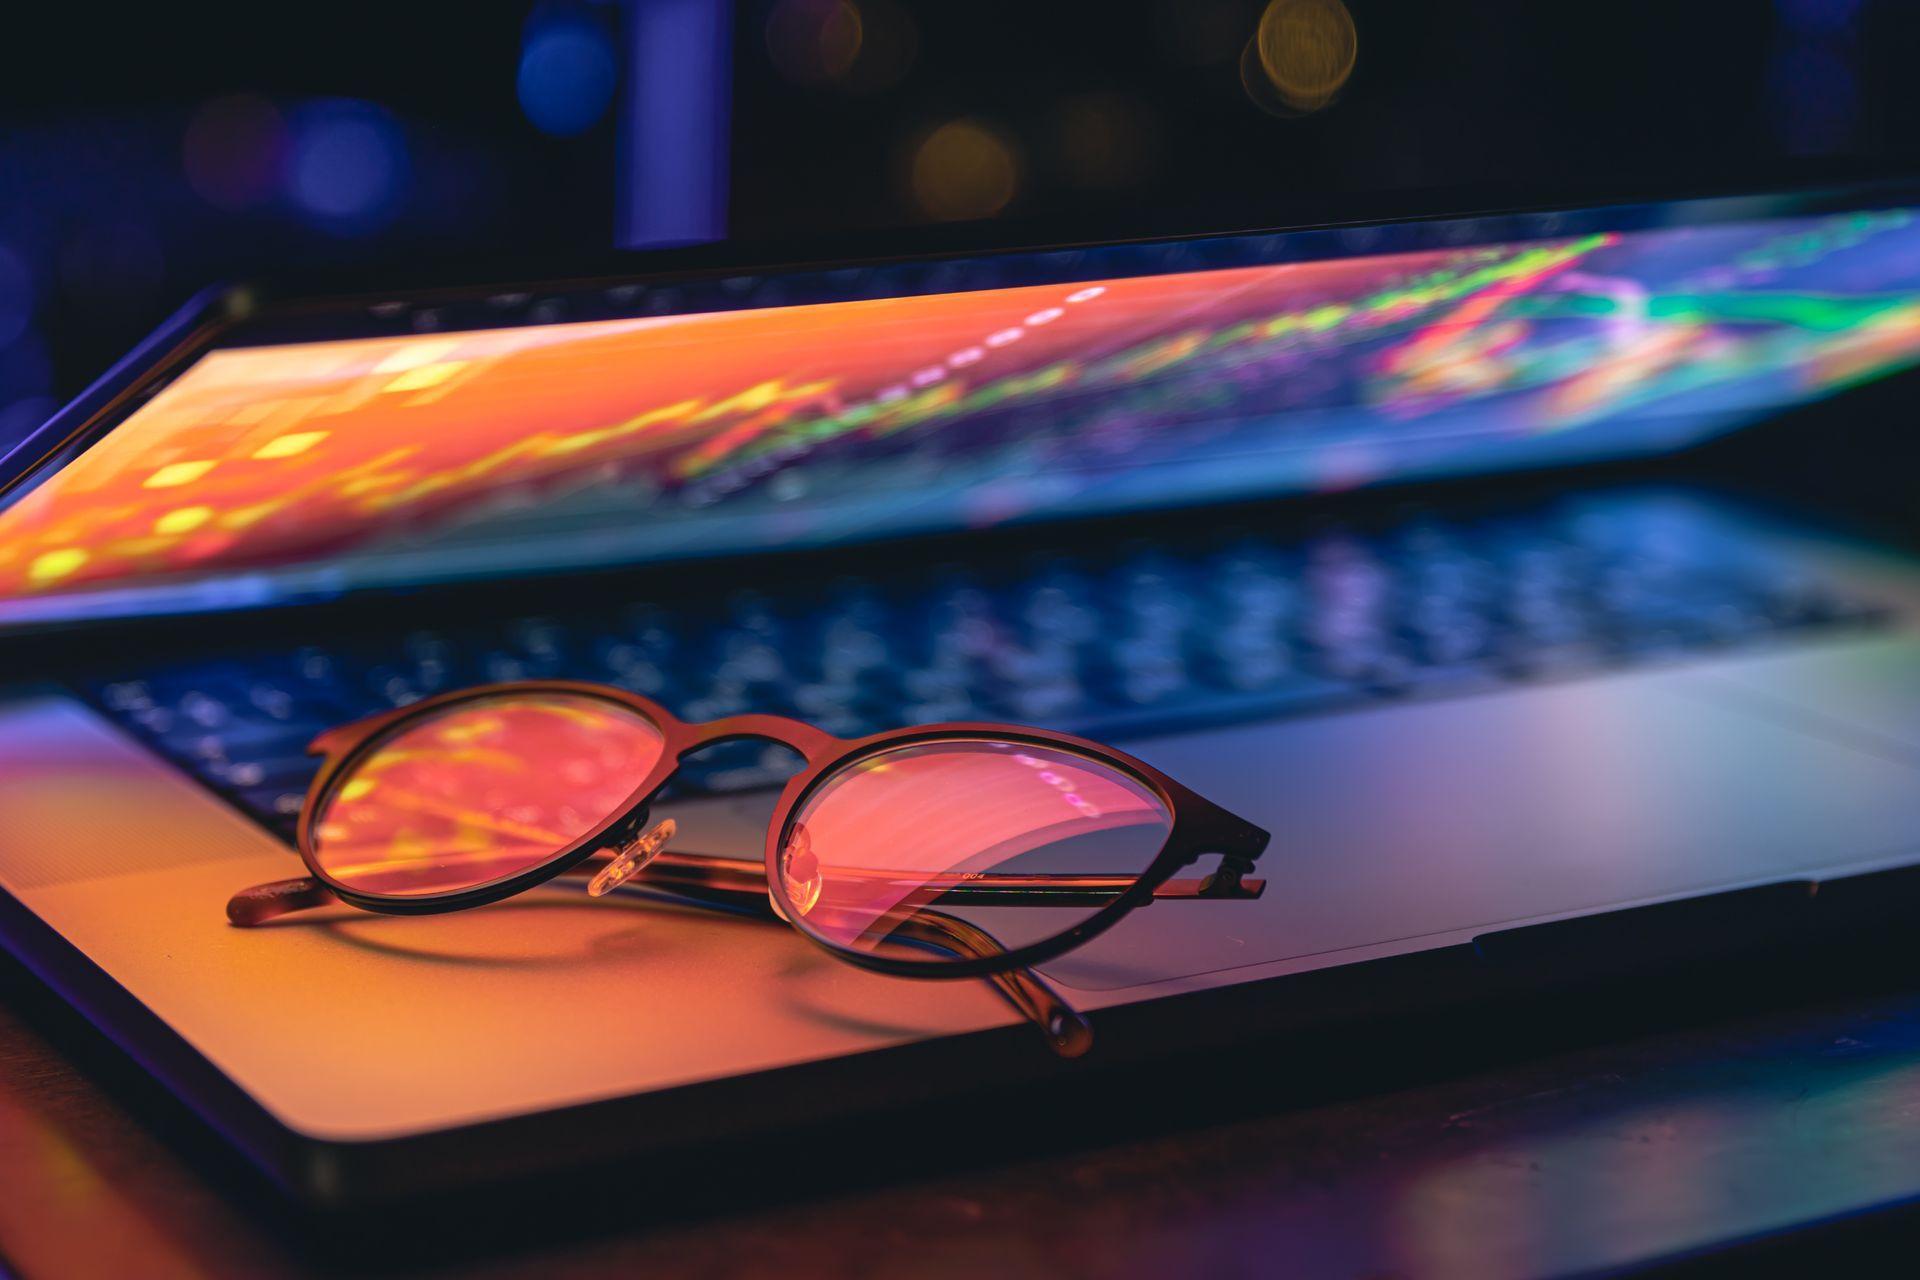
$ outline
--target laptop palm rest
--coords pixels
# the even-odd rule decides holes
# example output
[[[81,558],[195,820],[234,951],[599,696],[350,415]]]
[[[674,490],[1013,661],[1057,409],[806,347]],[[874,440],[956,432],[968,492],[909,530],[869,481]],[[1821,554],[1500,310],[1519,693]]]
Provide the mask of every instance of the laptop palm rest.
[[[1442,944],[1515,925],[1784,880],[1817,879],[1920,859],[1920,749],[1907,760],[1859,736],[1767,713],[1728,693],[1728,683],[1759,659],[1743,659],[1135,744],[1137,754],[1275,832],[1261,866],[1268,892],[1256,902],[1159,903],[1046,969],[1060,981],[1084,989],[1123,988],[1176,976],[1258,967],[1264,973]],[[1904,663],[1886,662],[1875,644],[1825,646],[1796,655],[1797,670],[1858,689],[1880,672],[1910,680],[1920,656],[1909,641]]]

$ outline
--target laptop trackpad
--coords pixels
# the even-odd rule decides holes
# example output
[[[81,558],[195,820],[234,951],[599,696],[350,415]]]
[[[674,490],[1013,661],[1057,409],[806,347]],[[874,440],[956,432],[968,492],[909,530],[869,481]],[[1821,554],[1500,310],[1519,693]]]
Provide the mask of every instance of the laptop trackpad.
[[[1210,732],[1129,744],[1135,753],[1274,833],[1260,866],[1268,891],[1255,902],[1165,901],[1135,913],[1108,934],[1045,968],[1065,985],[1097,990],[1293,959],[1301,969],[1350,959],[1353,948],[1407,950],[1508,925],[1757,883],[1838,873],[1920,856],[1920,795],[1914,763],[1725,697],[1713,667],[1636,674],[1291,723]]]
[[[1920,762],[1920,642],[1907,632],[1861,640],[1841,648],[1791,649],[1718,664],[1712,673],[1715,684],[1733,699],[1761,713],[1799,723],[1824,735]]]

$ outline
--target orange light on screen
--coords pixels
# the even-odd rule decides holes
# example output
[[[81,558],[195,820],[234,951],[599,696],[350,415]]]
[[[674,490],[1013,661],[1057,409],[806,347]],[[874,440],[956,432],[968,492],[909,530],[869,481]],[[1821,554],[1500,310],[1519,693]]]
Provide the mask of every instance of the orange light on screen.
[[[1338,291],[1381,270],[1379,258],[1367,267],[1331,262],[692,315],[212,351],[107,435],[0,515],[0,597],[271,566],[346,553],[396,533],[416,536],[465,516],[508,487],[528,491],[601,475],[643,477],[668,490],[746,457],[776,438],[818,448],[810,428],[856,411],[867,414],[841,437],[877,440],[906,426],[951,432],[965,424],[962,401],[982,389],[1015,382],[1040,395],[1092,358],[1195,325],[1283,306],[1306,291]],[[1413,270],[1439,255],[1404,255],[1394,269]]]
[[[618,812],[658,761],[665,741],[654,725],[622,705],[582,694],[546,694],[484,698],[458,703],[407,728],[371,751],[324,803],[315,822],[314,851],[317,862],[337,881],[366,892],[393,895],[433,894],[482,884],[541,865]]]

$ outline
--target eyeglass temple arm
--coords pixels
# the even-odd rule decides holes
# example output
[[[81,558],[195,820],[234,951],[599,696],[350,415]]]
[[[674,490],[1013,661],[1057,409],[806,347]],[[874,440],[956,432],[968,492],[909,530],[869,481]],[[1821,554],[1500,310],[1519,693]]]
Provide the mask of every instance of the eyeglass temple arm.
[[[875,881],[898,880],[978,905],[1013,906],[1098,905],[1119,896],[1135,883],[1135,877],[1119,875],[980,873],[941,874],[827,868],[834,875]],[[694,886],[761,899],[767,891],[761,862],[664,851],[639,874],[639,879],[683,891]],[[312,877],[300,877],[253,886],[234,895],[227,905],[228,920],[236,926],[253,926],[290,913],[327,906],[339,899]],[[1202,878],[1172,878],[1154,889],[1153,899],[1254,899],[1264,894],[1265,880],[1217,873]],[[610,854],[595,854],[565,874],[591,877],[605,864]]]
[[[825,865],[820,871],[834,880],[860,880],[875,884],[895,882],[901,887],[975,905],[1012,906],[1066,906],[1101,905],[1122,895],[1137,883],[1137,875],[983,872],[957,873],[853,868]],[[753,860],[720,858],[668,850],[658,855],[638,876],[643,880],[676,884],[701,884],[766,894],[763,864]],[[1154,889],[1153,899],[1257,899],[1264,893],[1265,881],[1227,873],[1223,869],[1205,877],[1170,879]],[[596,864],[589,859],[588,874]]]
[[[697,900],[771,913],[763,862],[662,851],[632,883],[637,889],[650,887]],[[1004,999],[1040,1029],[1055,1052],[1064,1057],[1078,1057],[1092,1045],[1092,1030],[1085,1017],[1033,970],[1023,968],[987,974]],[[920,906],[892,932],[897,936],[974,959],[1003,954],[1005,949],[985,931],[946,913]],[[583,864],[581,870],[590,875],[603,860],[598,854]]]
[[[1079,1057],[1092,1046],[1093,1032],[1088,1020],[1030,967],[995,972],[987,975],[1008,1002],[1041,1030],[1051,1048],[1061,1057]],[[1005,948],[988,933],[957,917],[923,907],[904,918],[891,932],[894,937],[948,951],[967,958],[985,958],[1004,954]]]
[[[641,873],[641,881],[692,899],[772,914],[761,862],[663,852]],[[1092,1031],[1085,1017],[1030,968],[987,975],[1004,998],[1043,1032],[1054,1051],[1064,1057],[1079,1056],[1091,1045]],[[233,896],[226,907],[229,920],[235,926],[251,927],[281,916],[338,902],[337,896],[311,876],[256,885]],[[1005,951],[990,935],[950,915],[922,907],[892,931],[907,940],[946,949],[970,958],[996,955]],[[584,877],[594,875],[612,855],[597,854],[566,873]]]
[[[702,889],[713,891],[714,899],[727,905],[753,906],[770,912],[764,875],[759,863],[746,860],[696,857],[664,852],[639,877],[679,891]],[[259,884],[237,892],[229,900],[226,910],[230,925],[252,927],[289,914],[316,909],[338,902],[340,898],[314,877],[306,876]],[[589,879],[611,860],[612,851],[599,851],[564,874]]]
[[[307,876],[259,884],[237,892],[228,901],[226,911],[229,923],[241,927],[251,927],[285,915],[326,906],[338,901],[338,897],[313,877]]]

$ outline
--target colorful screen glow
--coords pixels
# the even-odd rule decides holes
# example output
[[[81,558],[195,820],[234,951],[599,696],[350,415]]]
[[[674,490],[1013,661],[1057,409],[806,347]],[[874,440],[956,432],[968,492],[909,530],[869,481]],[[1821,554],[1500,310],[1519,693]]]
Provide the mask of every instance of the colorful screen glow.
[[[96,443],[0,513],[0,608],[118,592],[142,608],[196,608],[194,592],[244,581],[265,600],[370,585],[851,541],[900,533],[1571,461],[1678,447],[1779,408],[1920,361],[1920,228],[1908,209],[1687,227],[959,293],[212,351]]]
[[[364,754],[348,776],[328,794],[313,826],[315,860],[338,882],[367,893],[409,896],[462,890],[521,873],[547,862],[622,809],[659,760],[665,740],[655,725],[618,703],[577,694],[550,693],[464,701],[417,721]]]

